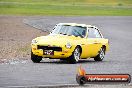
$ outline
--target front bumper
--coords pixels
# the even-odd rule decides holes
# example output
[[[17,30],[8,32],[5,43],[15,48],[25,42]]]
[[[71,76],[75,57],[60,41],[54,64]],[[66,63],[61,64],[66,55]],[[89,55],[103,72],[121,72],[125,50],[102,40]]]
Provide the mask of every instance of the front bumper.
[[[41,56],[47,58],[52,58],[56,59],[63,58],[67,58],[72,55],[72,53],[74,49],[73,48],[69,49],[65,48],[67,47],[62,47],[62,51],[54,51],[54,55],[45,55],[43,54],[44,50],[42,49],[37,49],[37,45],[35,44],[31,44],[33,54],[39,56]]]

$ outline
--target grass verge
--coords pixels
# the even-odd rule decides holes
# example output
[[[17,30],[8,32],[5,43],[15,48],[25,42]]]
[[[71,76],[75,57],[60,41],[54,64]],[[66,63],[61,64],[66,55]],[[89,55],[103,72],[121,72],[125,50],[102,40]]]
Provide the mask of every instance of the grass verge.
[[[92,16],[126,16],[131,16],[132,14],[132,0],[109,0],[111,1],[103,0],[84,0],[0,0],[0,14],[3,15],[56,15],[73,16]]]

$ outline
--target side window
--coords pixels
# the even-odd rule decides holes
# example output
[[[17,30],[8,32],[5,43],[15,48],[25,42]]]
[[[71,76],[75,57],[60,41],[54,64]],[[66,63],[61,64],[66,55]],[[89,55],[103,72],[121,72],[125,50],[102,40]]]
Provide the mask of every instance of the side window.
[[[101,36],[98,30],[93,28],[89,28],[88,37],[89,38],[101,38]]]
[[[96,38],[95,34],[94,33],[94,29],[93,28],[89,28],[88,37],[89,38]]]

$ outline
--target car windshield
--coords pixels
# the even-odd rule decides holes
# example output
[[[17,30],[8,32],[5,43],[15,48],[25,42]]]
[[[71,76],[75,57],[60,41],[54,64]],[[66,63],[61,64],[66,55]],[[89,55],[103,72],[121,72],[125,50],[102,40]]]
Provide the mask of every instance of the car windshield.
[[[58,25],[53,29],[52,34],[58,34],[69,35],[73,35],[77,37],[79,36],[83,38],[84,36],[85,38],[86,32],[86,27],[77,26],[63,25]]]

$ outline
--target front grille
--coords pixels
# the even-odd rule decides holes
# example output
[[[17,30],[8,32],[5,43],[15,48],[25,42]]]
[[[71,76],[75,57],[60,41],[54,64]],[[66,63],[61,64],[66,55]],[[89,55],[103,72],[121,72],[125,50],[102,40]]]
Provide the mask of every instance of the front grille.
[[[41,46],[39,44],[37,48],[39,49],[48,50],[58,51],[62,51],[62,48],[61,47],[51,46]]]

